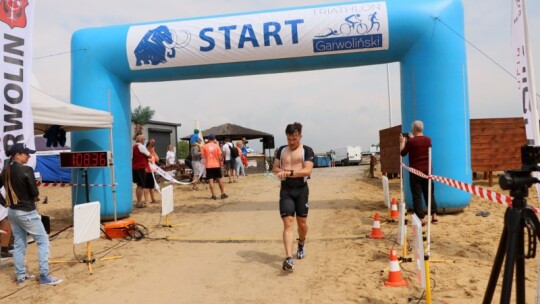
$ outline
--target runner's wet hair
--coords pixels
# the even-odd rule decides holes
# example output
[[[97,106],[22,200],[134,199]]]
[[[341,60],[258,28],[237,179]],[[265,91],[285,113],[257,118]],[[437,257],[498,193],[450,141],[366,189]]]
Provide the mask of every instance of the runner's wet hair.
[[[298,134],[302,134],[302,124],[298,122],[294,122],[293,124],[288,124],[286,128],[285,133],[288,135],[292,135],[296,132],[298,132]]]

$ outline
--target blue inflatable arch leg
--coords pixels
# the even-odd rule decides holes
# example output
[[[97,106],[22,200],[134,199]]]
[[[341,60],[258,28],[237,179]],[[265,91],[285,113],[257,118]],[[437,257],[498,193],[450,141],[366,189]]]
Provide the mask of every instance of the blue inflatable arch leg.
[[[469,118],[465,48],[464,42],[457,34],[463,35],[463,8],[460,0],[390,0],[385,1],[359,1],[230,15],[173,20],[152,23],[123,25],[79,30],[72,37],[72,70],[72,103],[102,110],[110,109],[114,117],[114,125],[112,130],[117,190],[117,213],[119,217],[127,216],[133,209],[133,191],[131,169],[132,143],[130,133],[130,86],[132,82],[149,82],[301,71],[367,65],[394,62],[401,62],[401,78],[402,118],[404,131],[409,131],[412,120],[424,120],[426,134],[433,139],[433,169],[435,174],[471,183]],[[72,135],[72,147],[74,151],[111,150],[108,130],[76,132]],[[470,195],[442,185],[436,185],[436,196],[440,209],[461,209],[469,203]],[[102,218],[113,217],[112,188],[90,188],[90,200],[102,201]],[[108,169],[90,169],[89,183],[105,184],[111,182]],[[73,189],[73,204],[86,202],[85,192]],[[75,181],[82,181],[81,172],[73,169],[72,175]],[[409,188],[405,186],[407,202],[411,201]]]

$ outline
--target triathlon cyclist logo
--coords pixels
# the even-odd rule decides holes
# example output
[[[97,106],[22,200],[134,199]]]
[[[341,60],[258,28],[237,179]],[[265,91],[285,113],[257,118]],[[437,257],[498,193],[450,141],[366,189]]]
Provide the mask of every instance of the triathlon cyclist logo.
[[[342,36],[357,35],[362,35],[370,33],[376,26],[377,33],[380,29],[380,24],[377,18],[377,12],[373,12],[373,13],[369,15],[370,22],[370,26],[363,22],[361,18],[361,14],[353,14],[345,18],[344,19],[345,23],[341,24],[338,29],[328,28],[328,32],[324,34],[315,36],[317,38],[324,38],[332,36]]]
[[[344,22],[338,26],[329,27],[321,34],[314,36],[313,44],[314,52],[320,52],[337,51],[374,48],[381,48],[383,40],[381,32],[381,24],[377,16],[377,12],[374,11],[370,14],[363,14],[357,13],[349,15],[343,19]],[[364,21],[363,16],[368,16],[369,21]]]
[[[0,20],[10,26],[11,29],[18,27],[25,28],[27,24],[27,20],[25,12],[26,7],[29,5],[28,0],[0,0]]]

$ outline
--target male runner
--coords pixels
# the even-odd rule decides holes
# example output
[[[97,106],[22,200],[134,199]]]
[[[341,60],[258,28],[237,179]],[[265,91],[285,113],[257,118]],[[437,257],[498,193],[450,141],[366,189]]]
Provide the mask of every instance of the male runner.
[[[304,258],[305,253],[305,249],[304,245],[308,229],[307,222],[307,218],[309,206],[309,190],[307,184],[307,179],[311,174],[314,164],[314,151],[309,147],[301,144],[302,132],[302,125],[297,122],[287,125],[285,132],[288,145],[280,147],[276,152],[273,168],[273,172],[276,173],[281,182],[280,199],[280,212],[284,227],[283,234],[283,240],[286,256],[282,266],[283,270],[293,271],[295,267],[292,257],[293,245],[293,226],[295,214],[298,227],[298,232],[299,236],[296,257],[300,259]]]

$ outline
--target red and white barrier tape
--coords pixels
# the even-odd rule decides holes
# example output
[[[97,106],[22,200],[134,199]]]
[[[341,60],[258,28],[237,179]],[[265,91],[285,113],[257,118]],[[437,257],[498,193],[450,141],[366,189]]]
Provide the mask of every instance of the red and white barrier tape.
[[[86,186],[88,185],[84,184],[64,183],[52,183],[44,182],[46,183],[40,182],[39,181],[36,183],[38,187],[66,187],[70,186],[77,187],[82,187]],[[89,185],[87,186],[99,187],[104,187],[113,186],[117,186],[117,184],[87,184]]]
[[[150,167],[151,168],[153,172],[157,173],[170,182],[183,185],[189,185],[193,183],[194,182],[182,182],[178,181],[165,171],[156,165],[152,163],[149,163]]]
[[[429,176],[418,170],[414,168],[408,167],[404,164],[402,162],[402,166],[407,170],[418,176],[419,176],[425,179],[429,179]]]
[[[494,191],[486,189],[476,186],[468,184],[458,181],[438,176],[432,175],[432,179],[439,182],[461,190],[481,197],[500,204],[509,208],[512,204],[512,198],[503,194],[498,193]]]
[[[149,163],[151,169],[155,172],[159,174],[167,180],[171,182],[183,185],[188,185],[194,182],[180,182],[175,179],[162,169],[154,164]],[[38,187],[58,187],[79,186],[86,186],[86,184],[63,183],[43,183],[38,181],[37,184]],[[88,184],[88,186],[99,187],[115,186],[118,184],[109,185],[111,184]],[[155,184],[157,190],[161,193],[158,183],[155,180],[155,175],[154,178]],[[200,178],[202,174],[198,177]]]
[[[475,195],[491,201],[502,205],[508,207],[512,206],[512,197],[504,195],[491,190],[486,189],[473,185],[472,185],[448,178],[438,176],[434,175],[429,176],[417,170],[418,169],[411,168],[402,163],[402,167],[414,174],[427,179],[431,179],[436,181],[458,189]],[[540,213],[540,209],[531,206],[531,207],[535,213]]]

